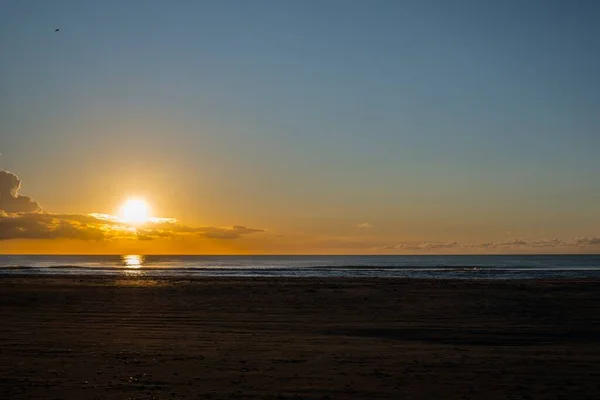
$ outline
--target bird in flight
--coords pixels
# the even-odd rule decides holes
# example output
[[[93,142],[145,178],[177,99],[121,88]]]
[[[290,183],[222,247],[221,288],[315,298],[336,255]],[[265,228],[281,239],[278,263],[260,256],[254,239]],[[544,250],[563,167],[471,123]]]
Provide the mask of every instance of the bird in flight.
[[[57,29],[54,30],[54,32],[58,32],[61,30],[57,28]]]

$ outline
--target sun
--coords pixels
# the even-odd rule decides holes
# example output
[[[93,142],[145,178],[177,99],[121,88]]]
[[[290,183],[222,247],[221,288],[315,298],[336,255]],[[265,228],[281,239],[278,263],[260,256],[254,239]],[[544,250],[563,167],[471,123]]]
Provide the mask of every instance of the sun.
[[[144,199],[137,198],[133,198],[128,200],[122,205],[120,216],[123,221],[128,223],[135,224],[139,224],[144,223],[150,220],[149,211],[149,207]]]

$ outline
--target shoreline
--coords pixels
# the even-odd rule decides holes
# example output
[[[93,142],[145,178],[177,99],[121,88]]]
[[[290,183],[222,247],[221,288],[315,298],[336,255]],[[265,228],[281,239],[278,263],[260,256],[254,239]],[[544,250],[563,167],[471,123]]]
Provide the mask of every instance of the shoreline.
[[[481,280],[382,278],[269,278],[215,277],[173,278],[101,276],[2,276],[0,285],[0,398],[15,399],[191,399],[196,398],[301,399],[413,399],[600,398],[600,279]]]

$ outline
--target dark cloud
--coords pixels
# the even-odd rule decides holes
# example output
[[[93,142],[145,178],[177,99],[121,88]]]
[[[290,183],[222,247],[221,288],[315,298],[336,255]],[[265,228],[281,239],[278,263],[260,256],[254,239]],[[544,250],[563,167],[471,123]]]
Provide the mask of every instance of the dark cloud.
[[[0,210],[10,213],[23,213],[39,211],[41,208],[37,202],[26,196],[19,195],[19,191],[21,186],[21,180],[13,173],[6,171],[0,171]]]
[[[99,227],[81,223],[71,219],[60,218],[60,216],[44,213],[31,213],[9,214],[5,214],[0,215],[0,240],[19,239],[54,239],[61,238],[91,240],[101,240],[105,238],[105,232]]]

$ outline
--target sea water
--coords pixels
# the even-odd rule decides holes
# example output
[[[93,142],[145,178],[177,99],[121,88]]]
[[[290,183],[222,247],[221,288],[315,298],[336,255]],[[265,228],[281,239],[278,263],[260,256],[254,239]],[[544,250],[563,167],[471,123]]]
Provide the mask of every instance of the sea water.
[[[600,278],[600,255],[477,255],[359,256],[207,256],[107,255],[1,255],[0,260],[0,275],[32,275],[107,275],[197,277],[207,276],[256,277],[370,277],[389,278],[393,277],[410,278],[487,279],[581,278]]]

